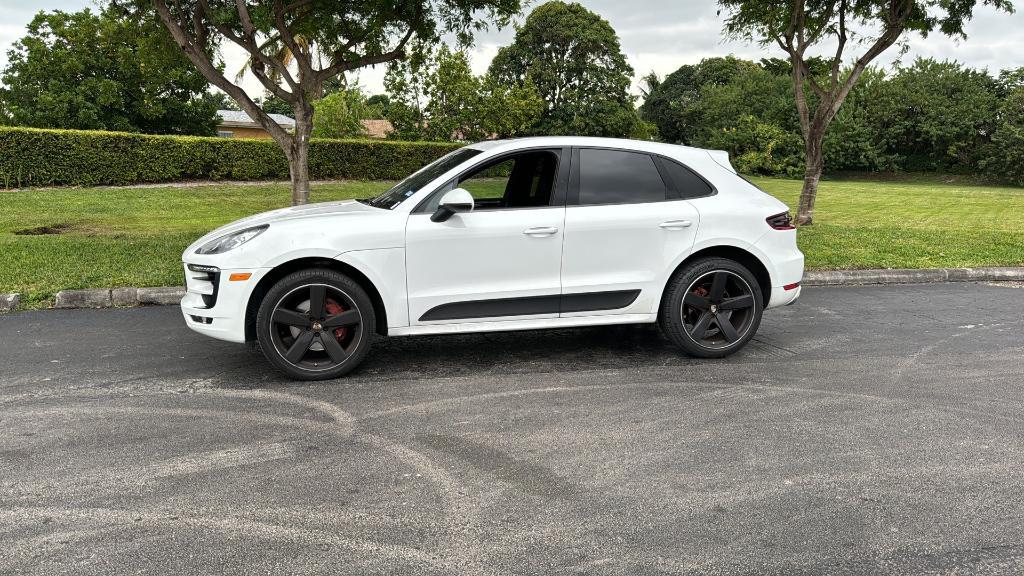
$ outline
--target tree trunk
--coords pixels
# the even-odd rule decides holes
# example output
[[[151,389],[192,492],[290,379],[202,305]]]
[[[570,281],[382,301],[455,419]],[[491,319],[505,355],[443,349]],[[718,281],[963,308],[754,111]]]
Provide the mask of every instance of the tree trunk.
[[[310,136],[312,129],[312,120],[311,115],[302,110],[301,112],[296,113],[294,133],[288,156],[292,188],[292,205],[300,205],[308,203],[309,199],[310,185],[308,162],[309,156]]]
[[[825,128],[813,127],[808,132],[805,145],[806,166],[803,186],[799,200],[797,219],[797,225],[804,226],[813,225],[813,213],[819,182],[823,169],[823,160],[822,149],[825,132]]]

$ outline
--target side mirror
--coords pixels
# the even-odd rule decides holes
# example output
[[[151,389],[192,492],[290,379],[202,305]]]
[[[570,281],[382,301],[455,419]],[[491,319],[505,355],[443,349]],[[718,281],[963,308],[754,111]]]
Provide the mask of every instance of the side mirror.
[[[444,194],[441,199],[438,207],[431,217],[431,221],[436,222],[443,222],[447,220],[456,213],[465,212],[471,212],[474,207],[474,201],[472,195],[464,189],[460,188],[456,188]]]

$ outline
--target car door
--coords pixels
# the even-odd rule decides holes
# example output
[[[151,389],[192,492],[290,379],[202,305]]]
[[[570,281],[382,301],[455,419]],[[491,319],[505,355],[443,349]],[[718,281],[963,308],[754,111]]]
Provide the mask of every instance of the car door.
[[[669,160],[643,152],[613,149],[580,147],[573,149],[563,244],[562,273],[563,298],[561,316],[651,313],[656,307],[667,268],[691,251],[699,222],[699,213],[678,191],[665,164]]]
[[[561,246],[565,214],[564,198],[568,177],[568,167],[561,149],[532,149],[508,154],[482,162],[443,186],[413,211],[408,220],[406,234],[407,285],[410,321],[415,325],[558,317],[560,293]],[[455,214],[443,222],[433,222],[430,217],[444,192],[455,187],[465,188],[475,197],[473,212]]]

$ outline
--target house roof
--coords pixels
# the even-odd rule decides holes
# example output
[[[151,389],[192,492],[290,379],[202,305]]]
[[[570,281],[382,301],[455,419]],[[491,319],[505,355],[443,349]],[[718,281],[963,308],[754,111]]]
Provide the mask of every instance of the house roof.
[[[241,127],[262,128],[262,126],[243,111],[220,110],[216,111],[220,119],[219,126],[230,127]],[[295,124],[294,120],[286,115],[276,114],[268,114],[274,121],[283,128],[290,129],[294,128]]]

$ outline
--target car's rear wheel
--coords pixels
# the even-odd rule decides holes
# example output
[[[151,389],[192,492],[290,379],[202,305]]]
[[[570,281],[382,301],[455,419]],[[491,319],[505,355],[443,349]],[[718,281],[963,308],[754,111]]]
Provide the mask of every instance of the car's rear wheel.
[[[751,272],[737,262],[722,258],[706,258],[694,262],[678,272],[670,281],[662,303],[659,322],[666,335],[687,353],[697,357],[718,358],[731,354],[742,348],[755,334],[761,320],[763,305],[760,286]]]
[[[264,354],[271,363],[290,377],[303,380],[320,380],[340,377],[353,369],[362,361],[369,349],[375,330],[375,316],[371,300],[359,284],[343,274],[329,269],[311,269],[292,273],[275,283],[264,297],[257,314],[257,338]]]

